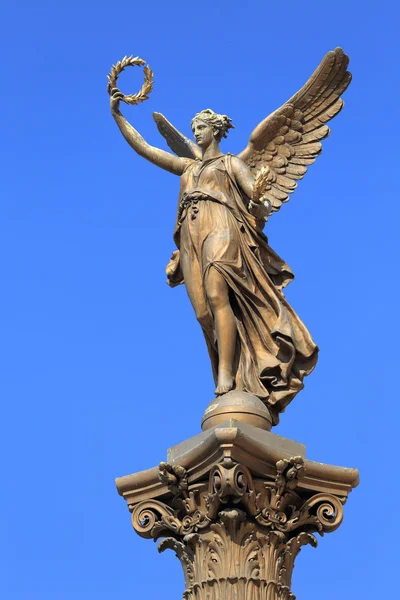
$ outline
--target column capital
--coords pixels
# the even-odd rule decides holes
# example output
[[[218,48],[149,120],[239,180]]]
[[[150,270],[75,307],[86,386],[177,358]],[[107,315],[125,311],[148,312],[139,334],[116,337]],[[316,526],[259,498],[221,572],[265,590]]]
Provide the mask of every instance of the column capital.
[[[232,419],[171,449],[167,461],[152,469],[117,479],[118,492],[125,497],[131,512],[134,530],[142,537],[155,540],[165,538],[159,545],[160,550],[173,549],[182,563],[186,585],[184,596],[187,600],[227,599],[238,597],[260,599],[294,598],[290,587],[295,558],[304,544],[318,545],[315,533],[322,535],[338,528],[343,520],[343,506],[350,492],[358,483],[358,471],[306,460],[303,445]]]

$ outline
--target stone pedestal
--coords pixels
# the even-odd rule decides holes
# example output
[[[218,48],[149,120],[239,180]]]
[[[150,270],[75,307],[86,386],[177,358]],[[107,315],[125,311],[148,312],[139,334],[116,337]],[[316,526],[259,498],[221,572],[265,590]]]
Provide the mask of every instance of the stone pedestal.
[[[132,514],[132,526],[141,537],[152,539],[164,538],[159,545],[159,550],[172,549],[180,560],[184,571],[186,589],[182,597],[188,600],[259,600],[295,599],[291,589],[291,578],[296,556],[304,544],[318,545],[314,533],[322,535],[338,528],[343,518],[343,506],[349,493],[358,483],[358,470],[327,465],[307,460],[304,446],[267,431],[265,415],[257,413],[259,407],[252,405],[241,412],[235,398],[232,407],[237,418],[229,418],[210,428],[209,409],[202,418],[207,430],[169,450],[167,461],[152,469],[116,479],[118,492],[124,497]],[[266,426],[262,429],[246,422],[255,421]]]

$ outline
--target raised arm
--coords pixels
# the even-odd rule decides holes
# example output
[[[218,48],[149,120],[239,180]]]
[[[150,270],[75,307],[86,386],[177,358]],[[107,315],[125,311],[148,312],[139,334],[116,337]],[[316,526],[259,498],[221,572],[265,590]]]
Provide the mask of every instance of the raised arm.
[[[110,104],[111,112],[122,134],[128,143],[138,154],[154,164],[168,171],[177,175],[182,175],[190,159],[181,158],[162,150],[149,145],[139,133],[132,127],[119,110],[119,104],[123,95],[118,88],[114,88],[110,97]]]

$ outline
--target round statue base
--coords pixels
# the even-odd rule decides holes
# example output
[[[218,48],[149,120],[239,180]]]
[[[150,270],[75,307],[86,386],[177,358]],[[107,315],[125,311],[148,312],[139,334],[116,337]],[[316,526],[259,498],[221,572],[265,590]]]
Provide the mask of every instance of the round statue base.
[[[270,432],[272,425],[272,420],[270,412],[263,402],[257,397],[249,393],[237,390],[233,390],[223,395],[219,396],[212,400],[206,409],[202,419],[202,430],[205,431],[214,427],[229,419],[234,419],[265,430]]]

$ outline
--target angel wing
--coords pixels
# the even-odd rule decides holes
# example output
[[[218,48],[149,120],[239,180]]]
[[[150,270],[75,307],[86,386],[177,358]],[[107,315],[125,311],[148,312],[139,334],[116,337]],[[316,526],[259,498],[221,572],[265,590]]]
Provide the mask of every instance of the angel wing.
[[[349,59],[340,47],[328,52],[307,83],[280,108],[263,120],[252,132],[247,147],[237,156],[249,165],[250,169],[256,174],[264,167],[268,169],[266,190],[264,194],[272,206],[272,212],[278,211],[283,203],[289,201],[289,194],[293,193],[297,185],[296,181],[302,179],[307,171],[307,167],[313,163],[322,150],[321,141],[329,135],[330,129],[325,123],[337,115],[343,107],[343,101],[340,97],[351,82],[351,73],[347,71]]]
[[[181,133],[167,120],[165,116],[160,113],[154,112],[153,117],[157,125],[157,128],[166,140],[168,145],[173,152],[179,156],[187,158],[201,158],[202,154],[201,150],[193,141],[186,137]]]

